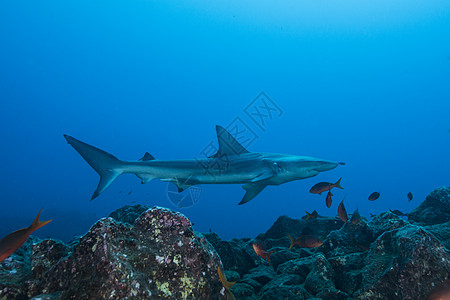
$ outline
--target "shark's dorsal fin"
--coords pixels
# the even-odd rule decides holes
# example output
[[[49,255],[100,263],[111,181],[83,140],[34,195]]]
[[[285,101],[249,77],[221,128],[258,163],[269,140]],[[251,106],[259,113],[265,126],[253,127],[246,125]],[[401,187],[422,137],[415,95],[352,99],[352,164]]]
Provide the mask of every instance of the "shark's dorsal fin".
[[[142,158],[138,160],[141,161],[146,161],[155,160],[155,159],[152,155],[147,152],[146,152]]]
[[[216,129],[219,147],[217,153],[209,157],[214,158],[220,157],[226,155],[239,155],[250,152],[242,146],[227,130],[220,126],[216,124]]]

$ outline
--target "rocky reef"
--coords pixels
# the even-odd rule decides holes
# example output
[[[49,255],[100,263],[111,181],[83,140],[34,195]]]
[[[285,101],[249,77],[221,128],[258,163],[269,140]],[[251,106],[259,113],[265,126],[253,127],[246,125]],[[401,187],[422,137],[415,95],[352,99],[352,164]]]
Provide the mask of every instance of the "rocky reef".
[[[92,226],[90,230],[73,245],[66,245],[58,241],[50,240],[39,241],[29,240],[20,253],[16,253],[0,264],[0,299],[103,299],[215,299],[224,298],[220,292],[222,288],[217,272],[220,260],[216,252],[203,236],[193,231],[190,221],[181,214],[162,208],[144,209],[140,206],[123,208],[112,215],[116,218],[123,218],[124,222],[111,217],[102,219]],[[134,221],[132,217],[140,209],[144,212]]]
[[[405,218],[390,212],[384,212],[373,217],[370,221],[363,218],[358,224],[344,223],[337,217],[322,217],[306,220],[296,220],[282,215],[268,231],[259,235],[254,239],[247,238],[224,241],[215,233],[200,234],[194,231],[189,220],[183,215],[164,208],[135,205],[123,207],[97,222],[85,235],[69,244],[54,240],[40,240],[32,237],[12,256],[0,263],[0,299],[194,299],[227,299],[217,272],[218,266],[222,266],[229,281],[237,281],[231,289],[237,299],[425,299],[439,285],[450,278],[450,188],[444,187],[431,192],[422,203]],[[288,234],[295,238],[304,235],[314,235],[324,241],[322,246],[315,248],[295,248],[288,250],[290,243]],[[268,251],[273,251],[269,262],[256,255],[251,245],[256,241],[263,241]]]

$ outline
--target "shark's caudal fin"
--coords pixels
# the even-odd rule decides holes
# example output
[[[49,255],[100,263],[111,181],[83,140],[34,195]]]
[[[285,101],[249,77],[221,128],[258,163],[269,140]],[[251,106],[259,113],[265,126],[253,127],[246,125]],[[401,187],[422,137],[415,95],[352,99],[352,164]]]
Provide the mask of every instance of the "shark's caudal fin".
[[[67,141],[86,161],[100,176],[100,180],[96,190],[95,191],[90,199],[92,200],[102,193],[118,176],[122,174],[120,168],[123,163],[119,159],[112,155],[102,150],[87,144],[67,135],[63,135]]]
[[[216,124],[216,131],[218,140],[219,148],[216,154],[213,155],[209,158],[216,158],[221,157],[225,155],[241,155],[239,154],[249,153],[249,151],[244,148],[227,130],[220,126]]]

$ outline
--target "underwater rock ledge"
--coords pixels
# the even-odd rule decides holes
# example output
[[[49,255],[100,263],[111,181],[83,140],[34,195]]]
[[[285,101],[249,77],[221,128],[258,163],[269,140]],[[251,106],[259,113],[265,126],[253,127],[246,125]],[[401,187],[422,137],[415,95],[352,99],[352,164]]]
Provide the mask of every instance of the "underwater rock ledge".
[[[436,286],[448,279],[450,274],[450,218],[450,188],[442,187],[429,194],[421,204],[404,218],[390,212],[384,212],[375,216],[369,221],[364,218],[358,224],[344,223],[337,217],[323,217],[307,220],[303,219],[297,220],[281,215],[269,230],[253,239],[246,238],[224,241],[215,233],[200,234],[194,231],[189,220],[183,215],[165,208],[136,205],[122,207],[99,221],[80,239],[68,245],[56,240],[42,240],[32,237],[12,256],[0,263],[0,299],[209,299],[226,299],[216,268],[223,265],[228,280],[237,282],[231,289],[237,299],[412,299],[426,299]],[[316,248],[296,248],[288,250],[290,242],[288,235],[295,237],[305,234],[319,236],[324,245]],[[270,258],[271,264],[256,255],[251,245],[257,240],[265,243],[268,251],[275,251]]]
[[[189,298],[202,299],[225,299],[220,293],[222,286],[218,277],[217,270],[221,260],[213,248],[202,235],[194,232],[189,220],[183,215],[167,209],[156,207],[144,211],[135,221],[133,226],[128,223],[116,221],[112,218],[102,218],[71,248],[59,242],[51,240],[45,240],[35,244],[27,243],[26,270],[29,274],[21,277],[22,282],[3,279],[0,283],[0,299],[28,299],[33,297],[41,299],[185,299]],[[9,266],[9,274],[18,262],[18,256],[14,255],[2,263],[1,273]]]

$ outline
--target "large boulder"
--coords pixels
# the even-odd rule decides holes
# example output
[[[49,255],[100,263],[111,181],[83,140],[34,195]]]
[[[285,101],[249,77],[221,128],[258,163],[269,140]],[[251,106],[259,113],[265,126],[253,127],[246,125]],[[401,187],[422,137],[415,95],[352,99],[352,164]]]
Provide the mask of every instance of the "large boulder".
[[[35,296],[41,299],[160,299],[226,299],[225,295],[221,293],[222,287],[217,271],[220,259],[214,249],[202,235],[194,232],[189,220],[181,214],[162,208],[152,208],[141,214],[135,221],[133,226],[125,222],[118,222],[111,218],[105,218],[98,221],[79,241],[73,248],[58,242],[47,240],[31,246],[27,256],[23,256],[29,271],[21,280],[22,289],[13,293],[16,287],[11,277],[0,293],[0,299],[28,299]],[[6,263],[2,262],[0,266],[4,267]]]
[[[408,219],[419,223],[428,225],[449,222],[450,220],[450,187],[441,187],[431,192],[421,204],[408,214]]]
[[[450,271],[450,255],[438,240],[431,234],[421,227],[412,225],[409,225],[404,227],[390,231],[384,233],[372,244],[364,262],[365,266],[362,270],[362,278],[361,289],[354,294],[354,298],[359,299],[402,299],[406,300],[411,299],[425,299],[434,286],[435,286],[447,278]]]

